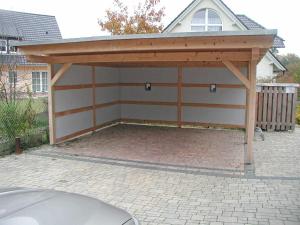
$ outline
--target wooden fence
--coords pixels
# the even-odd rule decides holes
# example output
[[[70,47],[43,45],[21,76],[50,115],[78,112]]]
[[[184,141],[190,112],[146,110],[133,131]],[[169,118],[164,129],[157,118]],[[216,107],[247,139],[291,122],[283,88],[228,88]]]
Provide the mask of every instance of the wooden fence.
[[[295,122],[297,99],[297,90],[298,84],[258,84],[257,89],[256,120],[256,126],[264,130],[271,131],[280,131],[295,130]]]

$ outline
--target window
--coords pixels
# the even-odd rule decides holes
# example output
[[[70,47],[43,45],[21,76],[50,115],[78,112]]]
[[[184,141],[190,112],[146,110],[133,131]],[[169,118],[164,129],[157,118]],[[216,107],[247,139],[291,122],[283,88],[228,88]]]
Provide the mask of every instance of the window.
[[[203,9],[196,12],[193,17],[191,25],[191,30],[194,31],[198,32],[207,31],[222,31],[222,26],[223,28],[222,22],[219,16],[215,10],[211,9]]]
[[[15,71],[9,71],[9,75],[8,73],[9,77],[8,76],[9,80],[9,84],[11,85],[15,85],[17,82],[17,72]]]
[[[7,53],[7,41],[5,40],[0,40],[0,53]]]
[[[16,53],[17,52],[17,48],[16,47],[11,45],[11,41],[9,40],[8,44],[9,42],[9,53]]]
[[[32,91],[35,92],[47,92],[48,90],[48,85],[47,72],[32,72]]]

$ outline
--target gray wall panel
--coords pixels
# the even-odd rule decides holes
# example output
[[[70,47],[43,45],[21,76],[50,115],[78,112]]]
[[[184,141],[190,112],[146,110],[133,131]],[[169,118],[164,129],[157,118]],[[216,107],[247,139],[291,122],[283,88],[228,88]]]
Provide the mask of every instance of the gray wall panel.
[[[146,105],[132,105],[122,104],[121,107],[121,117],[124,118],[134,119],[147,120],[159,120],[176,121],[177,119],[177,107],[175,106],[166,106]]]
[[[177,68],[121,68],[120,71],[120,82],[127,83],[142,83],[147,82],[166,83],[176,83],[177,81],[177,75],[178,73]]]
[[[93,122],[92,111],[86,111],[88,112],[84,112],[68,115],[69,116],[60,117],[56,119],[56,137],[59,138],[63,137],[70,134],[86,129],[87,129],[93,126]]]
[[[198,103],[202,103],[223,104],[235,104],[242,105],[246,103],[246,90],[244,89],[236,89],[218,88],[217,86],[217,92],[215,93],[211,93],[208,88],[200,88],[196,87],[198,88],[183,88],[183,102]]]
[[[241,84],[241,83],[228,69],[224,68],[196,68],[193,67],[189,68],[184,68],[183,71],[183,82],[186,83],[196,83],[211,84],[209,83],[215,84],[213,83],[220,84]],[[246,73],[247,69],[243,69],[244,74]]]
[[[84,84],[88,84],[92,83],[92,67],[90,66],[86,66],[72,65],[71,68],[69,68],[57,83],[57,85],[71,85]]]
[[[101,124],[115,120],[121,119],[120,118],[120,105],[118,104],[119,105],[115,105],[108,107],[104,108],[100,108],[96,110],[96,117],[97,125],[101,125]]]
[[[120,96],[119,93],[119,87],[100,87],[96,89],[96,104],[106,103],[116,101],[118,101]]]
[[[92,97],[92,89],[90,88],[88,89],[69,90],[59,91],[55,91],[55,112],[59,112],[71,109],[79,108],[83,107],[90,106],[93,104]]]
[[[245,123],[245,110],[243,109],[225,109],[211,108],[189,107],[183,107],[182,120],[185,122],[197,122],[208,123],[225,124],[244,125]]]
[[[119,81],[119,70],[117,68],[101,67],[95,67],[96,79],[96,83],[118,83]]]
[[[172,102],[177,101],[177,88],[171,87],[154,87],[153,85],[151,91],[145,91],[145,89],[142,85],[142,87],[121,87],[120,96],[121,96],[121,100],[125,100],[146,101],[166,101],[164,102],[170,101]]]

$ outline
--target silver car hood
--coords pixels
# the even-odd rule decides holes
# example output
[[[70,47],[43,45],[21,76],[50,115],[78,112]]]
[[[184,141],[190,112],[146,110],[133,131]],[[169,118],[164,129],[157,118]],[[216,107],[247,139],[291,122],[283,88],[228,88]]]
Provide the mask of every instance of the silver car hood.
[[[21,188],[13,188],[9,189],[0,189],[0,225],[122,225],[131,220],[132,218],[130,214],[125,211],[95,199],[80,195],[63,192],[48,190],[22,189]]]

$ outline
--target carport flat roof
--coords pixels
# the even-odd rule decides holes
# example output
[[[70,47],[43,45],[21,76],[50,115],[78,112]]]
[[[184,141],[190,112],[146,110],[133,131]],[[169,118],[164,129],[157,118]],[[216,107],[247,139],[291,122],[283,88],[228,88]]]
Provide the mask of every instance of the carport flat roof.
[[[278,34],[276,28],[271,30],[257,30],[235,31],[229,31],[207,32],[192,32],[170,33],[143,34],[121,35],[100,36],[88,37],[77,38],[61,39],[56,40],[38,41],[30,41],[16,42],[12,44],[15,46],[27,46],[38,45],[59,44],[74,43],[85,42],[102,41],[117,40],[121,40],[144,39],[153,39],[174,38],[178,38],[201,37],[215,37],[238,36],[274,36]]]
[[[137,66],[160,65],[164,66],[175,65],[187,65],[208,63],[213,64],[219,64],[224,61],[241,62],[249,62],[255,54],[257,61],[261,59],[272,46],[277,30],[249,30],[247,31],[198,32],[180,33],[143,34],[131,35],[123,35],[99,37],[82,38],[58,40],[54,40],[39,42],[25,42],[17,44],[21,52],[28,56],[28,59],[32,62],[55,64],[63,64],[67,63],[88,65],[111,66]]]

